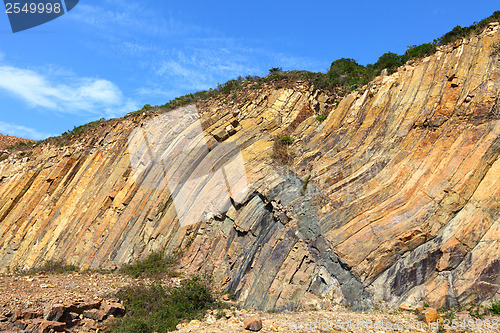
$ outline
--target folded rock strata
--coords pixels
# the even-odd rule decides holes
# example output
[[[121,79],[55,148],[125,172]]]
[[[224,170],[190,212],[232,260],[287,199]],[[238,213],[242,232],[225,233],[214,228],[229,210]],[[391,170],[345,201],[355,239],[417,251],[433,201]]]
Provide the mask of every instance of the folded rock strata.
[[[0,163],[0,269],[5,272],[16,267],[30,267],[42,264],[44,260],[62,260],[85,268],[112,267],[136,260],[156,250],[183,251],[181,262],[186,272],[198,273],[206,271],[213,274],[217,285],[234,293],[241,305],[265,310],[291,309],[324,302],[347,302],[360,310],[379,300],[391,304],[427,302],[436,307],[484,301],[499,296],[500,274],[500,134],[499,107],[500,61],[491,48],[500,41],[498,25],[492,24],[480,35],[440,48],[435,54],[402,67],[393,75],[377,77],[364,90],[351,93],[336,105],[335,98],[300,81],[281,88],[269,84],[240,92],[240,102],[228,98],[214,98],[197,104],[206,144],[213,150],[223,144],[233,144],[241,150],[248,186],[244,196],[207,219],[181,227],[169,186],[142,186],[134,176],[128,138],[138,126],[137,119],[145,126],[160,115],[141,115],[102,123],[68,147],[42,145],[35,148],[34,154],[21,160],[11,158]],[[276,138],[284,136],[296,138],[286,147],[290,152],[286,165],[280,165],[273,156]],[[203,164],[208,152],[201,152],[195,162]],[[171,162],[165,172],[174,172],[179,165]],[[329,112],[326,121],[318,121],[316,116]],[[190,211],[204,208],[192,201]],[[231,174],[231,164],[225,172]]]

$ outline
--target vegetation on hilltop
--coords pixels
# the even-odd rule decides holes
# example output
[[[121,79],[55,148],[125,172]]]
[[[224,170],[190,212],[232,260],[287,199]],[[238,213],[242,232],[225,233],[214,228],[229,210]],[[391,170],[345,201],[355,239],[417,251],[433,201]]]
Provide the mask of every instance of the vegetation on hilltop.
[[[171,109],[223,94],[230,94],[236,90],[250,86],[254,87],[263,82],[275,82],[285,80],[301,80],[306,81],[323,90],[334,91],[343,95],[363,86],[368,83],[385,69],[391,74],[408,61],[425,57],[434,54],[438,47],[481,32],[490,23],[500,21],[500,11],[496,11],[490,16],[467,27],[457,26],[441,37],[429,43],[409,46],[404,54],[400,55],[392,52],[382,54],[374,64],[360,65],[354,59],[344,58],[333,61],[327,73],[317,73],[297,70],[289,71],[283,71],[281,67],[274,67],[269,70],[269,74],[265,77],[252,76],[240,77],[218,85],[216,89],[211,89],[182,96],[174,99],[162,106],[167,111]]]
[[[222,95],[227,96],[232,95],[233,99],[237,98],[237,91],[245,88],[260,89],[262,83],[273,83],[278,88],[283,87],[283,82],[305,81],[317,88],[342,96],[367,84],[385,69],[389,75],[410,60],[422,58],[431,55],[436,52],[438,46],[446,45],[459,39],[480,33],[489,23],[500,22],[500,11],[495,11],[492,15],[467,27],[457,26],[441,37],[429,43],[409,46],[403,55],[399,55],[392,52],[387,52],[380,56],[375,64],[362,65],[357,63],[354,59],[342,58],[332,62],[327,73],[303,71],[299,70],[283,71],[281,67],[274,67],[269,70],[269,74],[264,77],[253,76],[249,75],[230,80],[223,84],[218,84],[216,88],[192,93],[178,97],[161,106],[152,106],[147,104],[140,110],[129,113],[126,117],[139,116],[147,112],[163,112]],[[45,139],[39,143],[51,143],[64,146],[88,130],[97,126],[101,121],[98,121],[76,127],[71,131],[63,133],[60,137]],[[22,150],[30,148],[38,143],[21,144],[10,147],[11,150]],[[499,53],[500,47],[496,47],[492,52]]]

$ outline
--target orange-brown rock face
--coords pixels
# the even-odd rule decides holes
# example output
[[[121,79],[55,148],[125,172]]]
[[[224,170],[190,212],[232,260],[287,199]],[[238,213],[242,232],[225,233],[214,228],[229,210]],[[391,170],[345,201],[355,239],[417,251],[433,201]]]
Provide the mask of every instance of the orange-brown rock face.
[[[114,267],[160,249],[170,252],[183,248],[182,264],[187,272],[211,271],[218,285],[234,293],[242,304],[267,310],[320,305],[326,301],[347,302],[360,309],[379,299],[393,304],[429,302],[433,307],[478,302],[498,296],[500,281],[500,104],[500,60],[492,51],[493,44],[500,42],[498,26],[493,25],[480,35],[441,49],[434,55],[405,66],[392,76],[378,77],[363,91],[347,95],[336,107],[333,98],[302,83],[279,89],[267,86],[238,93],[239,103],[231,98],[206,101],[198,104],[203,136],[194,136],[211,148],[189,156],[189,168],[169,159],[160,171],[132,161],[129,136],[137,130],[136,117],[102,125],[69,147],[39,146],[30,157],[20,160],[10,159],[0,163],[0,266],[3,271],[15,267],[30,267],[49,259],[61,259],[84,267]],[[239,148],[246,172],[244,197],[236,198],[230,187],[228,206],[198,223],[184,223],[178,219],[176,194],[193,189],[172,189],[167,186],[143,186],[182,169],[185,174],[207,175],[198,169],[218,147],[230,143]],[[166,130],[154,130],[154,121],[163,115],[141,118],[142,127],[151,131],[144,144],[149,149],[149,139],[158,141]],[[182,214],[201,212],[211,192],[205,186],[202,199],[189,201],[190,209]],[[240,184],[241,177],[231,178],[240,167],[229,162],[224,169],[225,182]],[[276,154],[277,138],[287,136],[295,138],[280,146],[287,158],[279,165]],[[180,128],[178,136],[191,136],[193,129]],[[230,160],[227,154],[219,154],[214,164]],[[330,113],[324,122],[318,121],[317,114]],[[138,179],[133,166],[143,167]]]

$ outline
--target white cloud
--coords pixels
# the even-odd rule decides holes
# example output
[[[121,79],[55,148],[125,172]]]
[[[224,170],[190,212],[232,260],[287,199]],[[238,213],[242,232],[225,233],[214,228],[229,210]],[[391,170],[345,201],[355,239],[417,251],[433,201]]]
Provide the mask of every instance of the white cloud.
[[[148,98],[155,97],[159,97],[165,99],[170,98],[173,96],[180,96],[184,93],[180,90],[176,89],[167,90],[163,87],[160,85],[154,83],[150,83],[146,85],[137,89],[135,93],[140,96],[144,96]]]
[[[41,140],[51,136],[56,136],[53,134],[51,134],[37,131],[37,130],[23,126],[18,125],[4,122],[0,121],[0,133],[8,135],[20,137],[27,138],[35,140]]]
[[[137,108],[136,103],[124,97],[120,89],[111,82],[103,79],[81,78],[71,75],[43,74],[36,71],[5,65],[0,65],[0,88],[23,100],[33,107],[40,107],[62,113],[79,114],[83,112],[94,115],[110,117],[120,116],[125,111],[132,111]]]
[[[138,95],[145,99],[158,97],[173,98],[179,94],[169,94],[178,90],[181,94],[216,87],[217,83],[223,83],[240,75],[267,75],[270,68],[324,70],[325,65],[314,59],[301,57],[270,51],[264,40],[253,40],[237,38],[215,30],[208,26],[202,26],[185,13],[173,12],[159,6],[150,7],[124,0],[104,0],[95,4],[80,4],[68,17],[76,22],[85,30],[87,38],[85,42],[92,50],[113,58],[118,54],[123,55],[124,66],[133,63],[143,71],[133,74],[134,78],[142,76],[139,84],[151,87],[139,89]]]

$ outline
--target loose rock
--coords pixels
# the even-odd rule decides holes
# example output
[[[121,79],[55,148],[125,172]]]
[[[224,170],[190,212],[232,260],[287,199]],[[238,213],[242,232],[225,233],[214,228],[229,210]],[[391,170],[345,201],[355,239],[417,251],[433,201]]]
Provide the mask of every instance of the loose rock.
[[[260,318],[254,317],[249,317],[244,320],[244,327],[247,331],[248,330],[256,332],[261,330],[262,328],[262,321]]]

